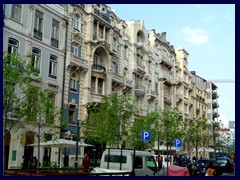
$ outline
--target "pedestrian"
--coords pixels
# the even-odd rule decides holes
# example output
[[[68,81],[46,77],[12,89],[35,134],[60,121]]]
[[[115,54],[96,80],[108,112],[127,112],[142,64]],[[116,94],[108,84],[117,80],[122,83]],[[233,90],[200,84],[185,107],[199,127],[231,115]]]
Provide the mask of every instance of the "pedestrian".
[[[207,170],[206,171],[206,175],[204,176],[215,176],[216,172],[216,170],[213,166],[213,164],[211,161],[210,163]]]
[[[22,157],[22,169],[28,169],[28,160],[26,156],[24,154]]]
[[[85,153],[84,157],[82,162],[83,172],[89,172],[90,162],[90,158],[89,158],[87,153]]]
[[[35,155],[32,159],[30,166],[30,169],[37,169],[38,160],[37,159]]]

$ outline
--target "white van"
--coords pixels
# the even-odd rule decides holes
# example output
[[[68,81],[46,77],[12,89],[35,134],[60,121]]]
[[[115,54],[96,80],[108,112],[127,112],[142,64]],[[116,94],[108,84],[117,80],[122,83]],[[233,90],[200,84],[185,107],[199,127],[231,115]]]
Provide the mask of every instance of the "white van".
[[[157,170],[157,165],[155,160],[153,154],[149,153],[150,152],[143,151],[120,149],[107,149],[103,152],[100,164],[100,169],[107,169],[120,171],[131,172],[136,176],[159,176],[159,172]]]

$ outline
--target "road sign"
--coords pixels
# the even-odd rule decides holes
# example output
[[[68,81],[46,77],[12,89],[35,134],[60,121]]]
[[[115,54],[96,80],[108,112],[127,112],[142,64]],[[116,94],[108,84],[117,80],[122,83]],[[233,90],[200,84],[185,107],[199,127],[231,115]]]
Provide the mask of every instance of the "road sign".
[[[142,131],[142,140],[145,141],[150,141],[151,136],[151,132],[149,131]]]
[[[176,152],[180,152],[181,151],[181,147],[176,147]]]
[[[182,147],[182,140],[180,139],[175,139],[174,142],[174,147]]]

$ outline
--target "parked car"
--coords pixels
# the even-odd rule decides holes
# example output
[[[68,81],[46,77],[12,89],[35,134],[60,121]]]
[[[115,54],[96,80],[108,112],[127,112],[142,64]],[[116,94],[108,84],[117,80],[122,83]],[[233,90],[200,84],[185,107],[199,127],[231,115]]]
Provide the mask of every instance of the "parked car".
[[[231,159],[227,157],[217,157],[217,162],[218,162],[220,167],[223,173],[224,172],[234,172],[234,167],[233,163]]]
[[[201,159],[197,161],[197,169],[198,173],[197,174],[201,175],[199,176],[204,176],[208,167],[210,163],[211,162],[212,162],[214,169],[215,167],[216,172],[216,176],[218,176],[222,174],[222,171],[218,163],[215,159]]]

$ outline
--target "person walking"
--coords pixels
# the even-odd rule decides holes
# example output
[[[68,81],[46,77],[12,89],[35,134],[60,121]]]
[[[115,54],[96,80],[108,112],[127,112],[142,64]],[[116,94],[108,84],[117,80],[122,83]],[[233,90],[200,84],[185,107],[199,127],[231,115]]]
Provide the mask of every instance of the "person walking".
[[[213,166],[213,164],[211,161],[210,163],[207,170],[206,171],[206,175],[204,176],[215,176],[216,172],[216,170]]]
[[[82,162],[83,172],[89,172],[90,162],[90,158],[89,158],[87,153],[85,153],[84,157]]]

